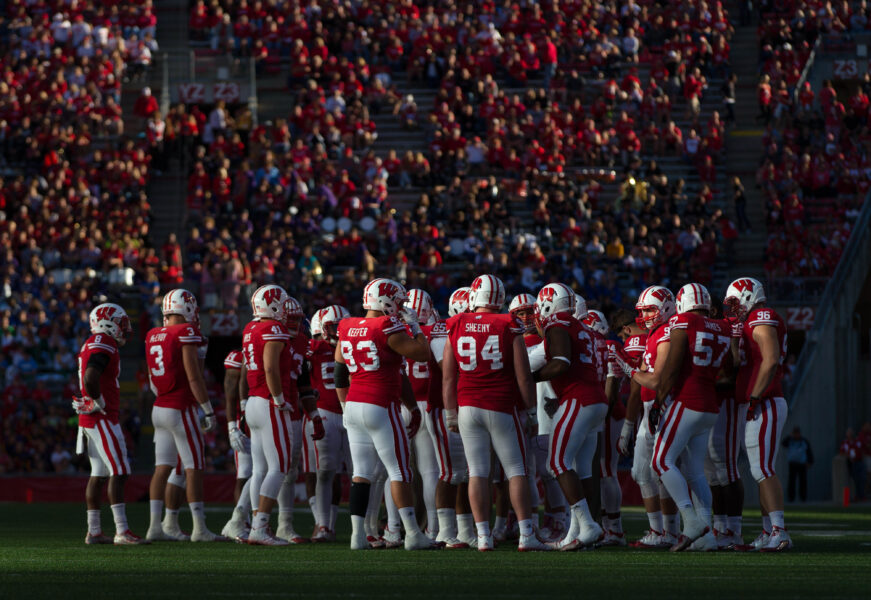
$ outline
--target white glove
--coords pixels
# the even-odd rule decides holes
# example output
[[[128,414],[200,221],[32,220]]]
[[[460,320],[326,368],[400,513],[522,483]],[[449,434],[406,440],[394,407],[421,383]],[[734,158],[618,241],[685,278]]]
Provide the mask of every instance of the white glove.
[[[631,456],[634,445],[633,447],[633,441],[635,436],[636,426],[635,422],[625,420],[617,443],[617,447],[620,454],[624,456]]]
[[[447,425],[448,429],[454,432],[458,432],[458,413],[456,409],[445,409],[444,412],[446,427]]]
[[[740,321],[736,320],[731,323],[731,330],[730,334],[731,338],[740,339],[743,335],[743,330],[744,324]]]
[[[404,307],[400,310],[399,314],[403,321],[408,325],[412,335],[415,336],[422,333],[419,322],[419,317],[416,311],[408,307]]]
[[[204,432],[209,432],[214,430],[217,425],[217,419],[211,406],[209,403],[204,403],[199,406],[203,410],[204,414],[200,421],[201,427]]]
[[[197,347],[198,358],[201,360],[205,360],[208,350],[208,337],[202,336],[203,341],[201,345]]]
[[[228,434],[231,448],[235,451],[245,453],[250,452],[250,439],[241,432],[236,421],[230,421],[228,424]]]
[[[620,370],[622,374],[631,379],[638,370],[627,363],[621,355],[612,348],[609,353],[609,363],[613,362],[616,368]]]
[[[104,413],[105,401],[102,396],[95,399],[87,396],[80,398],[73,396],[72,406],[76,414],[91,414],[97,412]]]

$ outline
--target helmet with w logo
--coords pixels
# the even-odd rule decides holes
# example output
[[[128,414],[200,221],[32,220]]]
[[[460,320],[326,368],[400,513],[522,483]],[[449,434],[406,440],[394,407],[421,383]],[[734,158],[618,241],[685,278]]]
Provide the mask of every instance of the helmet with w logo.
[[[662,324],[666,323],[675,313],[676,309],[674,296],[671,291],[662,286],[650,286],[641,293],[635,307],[639,314],[636,319],[638,326],[649,331]],[[642,312],[654,310],[653,314],[645,316]]]
[[[288,296],[285,290],[280,286],[272,284],[268,284],[260,287],[254,293],[251,300],[253,316],[257,319],[271,319],[279,321],[283,323],[285,320],[285,306]]]
[[[596,332],[603,336],[607,336],[609,328],[607,320],[604,314],[597,310],[589,310],[586,315],[582,320],[582,322]]]
[[[162,313],[164,317],[172,315],[180,315],[189,323],[195,323],[199,321],[198,306],[197,300],[193,294],[187,290],[179,288],[170,291],[164,297],[162,307]]]
[[[449,298],[448,307],[448,314],[450,318],[458,314],[468,312],[469,308],[469,294],[472,288],[466,287],[461,287],[454,291]]]
[[[727,289],[724,301],[724,314],[729,317],[736,317],[743,321],[752,309],[758,304],[767,301],[762,283],[756,279],[751,277],[745,277],[736,280],[731,283]]]
[[[425,291],[421,289],[412,289],[408,291],[408,299],[406,303],[407,307],[412,309],[418,314],[420,323],[427,325],[431,325],[436,321],[433,303],[430,295]]]
[[[537,296],[535,308],[536,319],[541,323],[560,313],[567,313],[573,317],[577,302],[576,295],[572,289],[566,285],[561,283],[553,283],[545,286],[540,290]]]
[[[380,311],[388,316],[397,315],[408,298],[406,290],[403,285],[394,280],[386,278],[377,278],[368,283],[364,289],[363,300],[363,309],[368,310]]]
[[[126,339],[126,335],[133,330],[132,329],[129,318],[125,310],[119,305],[112,303],[102,303],[94,308],[90,313],[89,317],[89,321],[91,333],[108,335],[120,343]]]
[[[285,314],[284,322],[287,329],[291,336],[294,337],[298,335],[304,315],[300,303],[293,297],[287,296],[284,306]]]
[[[476,278],[472,283],[469,294],[469,310],[474,311],[478,308],[484,308],[492,310],[500,310],[504,304],[506,295],[503,282],[497,277],[493,275],[487,274]]]
[[[676,298],[676,309],[678,314],[680,314],[695,310],[710,310],[711,306],[711,298],[709,293],[705,286],[695,283],[691,283],[683,286],[678,292]]]

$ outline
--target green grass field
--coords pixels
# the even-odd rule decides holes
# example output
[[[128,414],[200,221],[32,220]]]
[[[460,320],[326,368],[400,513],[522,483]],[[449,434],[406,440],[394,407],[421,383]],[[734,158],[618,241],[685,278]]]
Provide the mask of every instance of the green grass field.
[[[697,597],[867,597],[871,591],[871,512],[868,507],[788,509],[787,518],[797,549],[783,554],[734,553],[682,554],[612,548],[573,553],[517,553],[515,547],[503,546],[488,554],[469,551],[406,552],[400,549],[352,553],[348,548],[348,514],[340,514],[340,543],[327,545],[272,548],[222,544],[165,543],[142,547],[85,546],[83,540],[86,529],[83,506],[71,504],[0,505],[0,598],[140,597],[192,595],[214,597],[316,595],[320,597],[430,597],[473,598],[496,595],[503,598],[581,597],[587,594]],[[134,531],[143,535],[147,524],[147,504],[128,505],[129,520]],[[639,508],[624,512],[629,539],[637,538],[647,523]],[[207,517],[211,529],[219,530],[230,513],[230,507],[210,507]],[[759,532],[758,512],[745,519],[745,541],[749,541]],[[298,531],[311,532],[311,516],[297,511]],[[104,531],[114,530],[108,508],[103,511]],[[183,527],[190,523],[188,514],[181,517]]]

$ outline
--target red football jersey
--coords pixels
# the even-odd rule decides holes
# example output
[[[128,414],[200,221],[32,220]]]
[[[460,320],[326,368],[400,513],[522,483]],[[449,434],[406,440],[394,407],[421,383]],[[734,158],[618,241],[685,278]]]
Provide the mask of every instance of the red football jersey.
[[[760,348],[753,338],[752,333],[754,328],[761,325],[776,327],[777,337],[781,350],[780,357],[773,379],[761,396],[763,398],[783,397],[783,389],[782,385],[783,371],[782,365],[787,353],[787,331],[785,323],[778,313],[770,308],[758,308],[751,311],[744,323],[740,344],[742,360],[738,373],[736,387],[736,399],[740,402],[748,402],[762,359]]]
[[[156,390],[156,399],[154,405],[157,406],[183,410],[196,403],[183,362],[182,347],[186,345],[201,346],[203,339],[197,326],[189,323],[175,325],[154,328],[146,335],[146,356],[152,388]]]
[[[416,400],[418,404],[427,402],[429,395],[429,390],[432,371],[429,366],[432,361],[432,357],[426,362],[418,362],[407,359],[407,371],[410,383]],[[421,329],[428,342],[431,340],[430,333],[433,326],[429,326],[423,325]]]
[[[336,392],[334,379],[335,361],[334,355],[335,349],[327,340],[310,340],[309,349],[306,357],[310,365],[310,375],[312,387],[318,391],[317,408],[339,414],[343,412]]]
[[[678,329],[686,331],[688,347],[679,373],[671,391],[673,400],[680,401],[691,411],[719,413],[719,403],[716,392],[715,383],[724,361],[730,353],[731,345],[731,326],[726,320],[714,319],[695,313],[688,312],[673,316],[669,323],[670,333]]]
[[[442,381],[442,371],[433,353],[431,352],[429,363],[430,378],[429,381],[427,410],[430,411],[436,408],[443,408]],[[447,333],[446,321],[440,321],[431,326],[423,328],[427,340],[431,343],[433,339],[440,338],[444,338],[447,343]]]
[[[282,388],[286,402],[290,403],[291,407],[290,414],[291,420],[298,420],[302,418],[302,412],[299,401],[299,390],[297,384],[297,380],[302,371],[303,363],[309,347],[308,338],[300,334],[290,340],[281,352],[280,365]]]
[[[657,356],[657,352],[658,346],[661,342],[668,341],[669,337],[670,329],[668,324],[663,324],[647,334],[645,342],[645,348],[642,359],[649,372],[653,372]],[[641,400],[646,403],[654,401],[657,395],[657,391],[641,386]]]
[[[542,339],[539,335],[535,333],[529,334],[524,334],[524,342],[527,348],[533,347],[538,345],[538,344],[542,343]]]
[[[250,321],[243,330],[243,352],[246,369],[246,377],[249,389],[249,397],[255,396],[272,400],[272,396],[266,381],[263,359],[265,345],[269,342],[278,342],[284,344],[282,351],[282,370],[284,366],[284,354],[290,341],[290,336],[283,324],[274,320]],[[289,402],[291,398],[284,399]]]
[[[512,413],[522,402],[515,375],[513,347],[514,338],[522,332],[513,316],[508,314],[482,313],[460,313],[447,320],[448,339],[458,365],[457,396],[458,406],[469,406],[501,412]]]
[[[79,386],[82,397],[87,395],[84,384],[84,373],[90,357],[96,354],[104,354],[108,356],[109,362],[102,374],[100,380],[100,391],[105,403],[104,414],[99,412],[87,415],[79,415],[79,426],[87,428],[94,428],[98,421],[105,419],[115,424],[119,423],[120,393],[119,379],[120,371],[120,354],[117,343],[111,336],[104,334],[93,334],[84,343],[78,356]]]
[[[623,354],[629,361],[631,365],[637,368],[641,363],[645,349],[646,333],[641,335],[631,336],[626,339],[623,345]],[[625,398],[628,398],[630,392],[631,386],[629,379],[623,376],[621,371],[622,382],[617,401],[612,408],[611,417],[616,420],[620,420],[625,419],[626,413],[626,409]],[[619,349],[619,342],[613,342],[608,340],[609,348],[612,344]]]
[[[572,316],[566,313],[558,313],[545,321],[545,333],[552,328],[559,328],[567,331],[571,342],[570,369],[565,373],[550,380],[553,388],[561,403],[573,399],[578,399],[583,407],[599,403],[608,403],[604,392],[602,375],[607,361],[607,346],[603,337]],[[545,355],[549,361],[553,356],[548,347],[547,337],[545,334]]]
[[[399,401],[401,394],[401,371],[404,358],[389,347],[387,340],[392,335],[408,335],[405,325],[396,316],[383,316],[372,318],[346,318],[339,322],[338,333],[341,352],[351,376],[351,384],[346,398],[346,402],[364,402],[386,407]]]
[[[243,358],[242,354],[240,350],[233,350],[225,357],[224,364],[225,369],[233,369],[240,370],[242,365]]]

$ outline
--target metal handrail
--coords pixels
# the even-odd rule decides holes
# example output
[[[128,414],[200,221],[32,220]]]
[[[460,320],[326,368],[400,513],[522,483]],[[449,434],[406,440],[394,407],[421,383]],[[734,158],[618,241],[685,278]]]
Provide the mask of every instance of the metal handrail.
[[[816,54],[822,42],[822,36],[818,36],[810,53],[800,77],[793,92],[793,102],[797,105],[799,102],[800,91],[806,82],[816,58]]]
[[[836,299],[841,293],[846,280],[847,273],[861,248],[866,237],[871,235],[871,191],[866,196],[861,211],[855,222],[849,239],[836,268],[827,286],[818,306],[813,327],[808,331],[807,338],[793,372],[797,374],[790,388],[789,400],[790,406],[811,370],[810,366],[815,357],[818,342],[830,327],[828,322]]]

